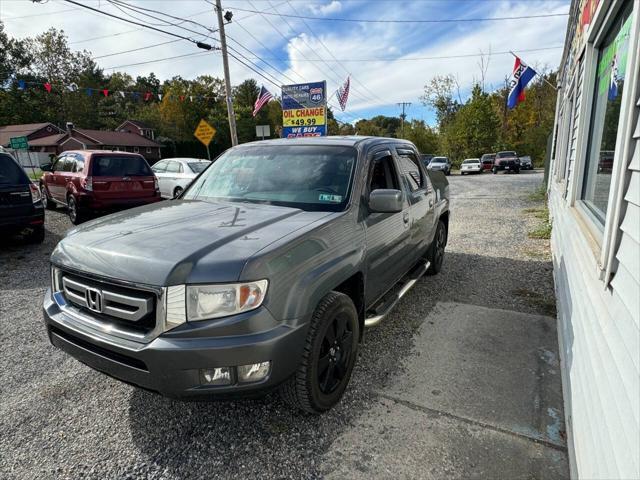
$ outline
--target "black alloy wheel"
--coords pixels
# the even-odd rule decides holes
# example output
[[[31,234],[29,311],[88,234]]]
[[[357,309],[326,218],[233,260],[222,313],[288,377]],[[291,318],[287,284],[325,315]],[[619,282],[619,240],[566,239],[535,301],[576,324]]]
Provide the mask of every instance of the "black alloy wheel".
[[[440,272],[442,267],[444,258],[447,241],[447,230],[444,223],[441,219],[438,224],[436,233],[428,254],[428,258],[430,265],[427,271],[427,275],[434,275]]]
[[[348,385],[357,357],[357,352],[360,336],[360,325],[356,308],[350,297],[338,292],[332,291],[320,300],[311,319],[307,336],[300,363],[294,374],[280,387],[280,394],[283,400],[294,408],[313,414],[319,414],[328,410],[338,403]]]
[[[327,327],[325,331],[321,346],[320,353],[318,360],[317,379],[320,390],[324,395],[329,395],[335,391],[345,377],[348,369],[353,343],[353,331],[350,330],[349,319],[346,313],[341,313],[335,317]]]
[[[183,192],[183,188],[178,186],[174,189],[174,193],[173,198],[177,198],[181,196]]]

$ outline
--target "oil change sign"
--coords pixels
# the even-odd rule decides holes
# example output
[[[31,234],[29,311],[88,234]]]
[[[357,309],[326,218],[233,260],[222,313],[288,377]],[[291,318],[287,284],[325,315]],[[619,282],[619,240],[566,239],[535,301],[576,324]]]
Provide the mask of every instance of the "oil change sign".
[[[313,136],[327,136],[326,81],[282,86],[283,138],[291,138]]]

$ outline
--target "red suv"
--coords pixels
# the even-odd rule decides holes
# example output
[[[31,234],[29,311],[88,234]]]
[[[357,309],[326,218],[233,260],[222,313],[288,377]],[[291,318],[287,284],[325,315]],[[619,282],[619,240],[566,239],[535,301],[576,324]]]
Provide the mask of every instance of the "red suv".
[[[47,208],[54,209],[58,204],[67,206],[70,218],[73,224],[78,224],[85,220],[91,213],[129,208],[154,202],[161,200],[158,182],[146,161],[141,155],[133,153],[106,151],[69,151],[63,153],[51,164],[42,166],[41,190],[43,194],[43,202]]]

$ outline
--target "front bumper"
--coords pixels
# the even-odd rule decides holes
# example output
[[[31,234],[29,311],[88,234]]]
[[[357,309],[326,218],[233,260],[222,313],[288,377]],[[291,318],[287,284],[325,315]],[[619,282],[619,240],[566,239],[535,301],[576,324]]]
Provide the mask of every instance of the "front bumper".
[[[267,391],[278,385],[291,376],[299,365],[307,333],[308,324],[304,322],[283,323],[266,331],[232,336],[207,336],[207,322],[187,323],[162,334],[148,343],[140,343],[119,338],[94,330],[66,311],[54,300],[49,289],[46,294],[43,308],[44,320],[49,338],[52,344],[89,366],[122,381],[175,398],[219,397],[223,398],[250,395]],[[271,369],[267,378],[259,382],[242,384],[237,382],[236,366],[271,361]],[[199,368],[232,367],[232,385],[206,386],[200,384]],[[273,325],[274,321],[267,309],[263,307],[237,316],[238,323],[248,322],[253,325]],[[231,323],[236,319],[227,318]]]

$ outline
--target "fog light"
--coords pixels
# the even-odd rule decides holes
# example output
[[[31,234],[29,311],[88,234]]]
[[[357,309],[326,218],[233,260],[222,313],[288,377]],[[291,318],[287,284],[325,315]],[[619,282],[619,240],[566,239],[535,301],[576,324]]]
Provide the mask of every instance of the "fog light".
[[[204,369],[200,369],[200,383],[204,385],[231,385],[231,375],[229,367],[219,367],[221,368]]]
[[[254,364],[239,366],[238,369],[238,381],[242,383],[256,382],[265,379],[269,373],[271,361],[263,362]]]

